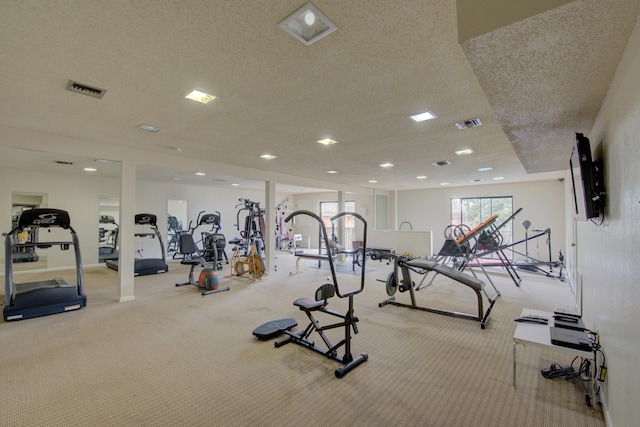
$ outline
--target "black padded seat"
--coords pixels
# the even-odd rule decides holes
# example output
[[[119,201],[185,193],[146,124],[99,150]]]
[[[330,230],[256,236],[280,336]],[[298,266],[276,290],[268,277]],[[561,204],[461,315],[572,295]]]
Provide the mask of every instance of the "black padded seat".
[[[434,271],[468,286],[477,291],[481,291],[485,286],[484,282],[471,275],[463,273],[456,269],[445,265],[441,265],[434,261],[419,259],[414,259],[404,262],[409,266],[430,271]]]
[[[311,311],[319,309],[325,305],[325,300],[316,301],[314,297],[304,297],[298,299],[293,302],[294,305],[299,307],[304,310]]]

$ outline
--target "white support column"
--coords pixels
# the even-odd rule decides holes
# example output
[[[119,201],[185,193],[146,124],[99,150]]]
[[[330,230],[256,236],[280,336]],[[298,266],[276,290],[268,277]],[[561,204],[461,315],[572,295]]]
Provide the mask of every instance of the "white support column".
[[[339,244],[347,249],[347,243],[345,240],[345,229],[344,225],[345,219],[344,217],[338,220],[337,225],[337,229],[336,231]],[[345,195],[344,191],[338,191],[338,213],[345,212]],[[340,253],[339,260],[340,262],[344,261],[345,255]]]
[[[268,272],[275,271],[275,238],[274,240],[275,232],[275,209],[276,203],[275,196],[276,198],[275,182],[269,181],[265,181],[265,223],[266,229],[264,238],[266,271]]]
[[[119,242],[118,274],[119,280],[119,302],[131,301],[135,299],[134,292],[134,269],[135,247],[135,199],[136,177],[136,164],[129,161],[122,161],[121,166],[120,201]]]

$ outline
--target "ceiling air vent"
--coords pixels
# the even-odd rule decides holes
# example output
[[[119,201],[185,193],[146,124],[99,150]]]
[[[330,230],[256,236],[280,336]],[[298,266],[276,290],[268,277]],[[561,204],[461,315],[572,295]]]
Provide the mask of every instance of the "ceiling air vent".
[[[69,80],[65,90],[89,96],[100,99],[103,97],[107,90],[89,86],[76,82]]]
[[[56,164],[65,165],[73,165],[73,162],[69,161],[65,161],[57,160],[55,162]]]
[[[464,129],[482,126],[482,121],[478,118],[473,118],[475,119],[471,119],[455,123],[455,126],[459,129]]]
[[[438,167],[451,165],[451,162],[447,160],[442,160],[444,161],[439,161],[431,163],[434,167]]]

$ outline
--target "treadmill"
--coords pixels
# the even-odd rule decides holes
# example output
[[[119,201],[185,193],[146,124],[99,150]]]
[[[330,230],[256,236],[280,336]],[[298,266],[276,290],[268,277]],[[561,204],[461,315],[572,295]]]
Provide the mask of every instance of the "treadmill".
[[[65,312],[80,309],[86,306],[87,300],[84,290],[84,286],[81,255],[78,238],[75,230],[71,227],[68,212],[63,210],[47,208],[38,208],[22,212],[15,225],[5,238],[5,290],[3,316],[5,321],[12,321]],[[13,260],[15,248],[21,249],[50,248],[58,245],[61,250],[67,250],[73,245],[75,255],[76,283],[71,285],[61,278],[25,283],[13,283]],[[24,232],[28,229],[41,228],[49,229],[54,227],[58,227],[69,231],[71,235],[71,241],[62,241],[15,243],[17,234]]]
[[[134,276],[141,276],[168,272],[168,266],[166,262],[166,251],[161,234],[157,226],[157,216],[153,214],[144,213],[135,215],[135,224],[149,227],[151,231],[145,232],[135,233],[135,237],[157,239],[161,250],[162,258],[136,258],[134,262]],[[118,271],[118,260],[106,260],[105,264],[111,269]]]
[[[102,215],[98,218],[101,225],[100,231],[99,250],[99,263],[103,263],[107,260],[118,260],[118,252],[117,247],[119,227],[112,215]],[[105,228],[106,225],[111,225],[111,228]]]

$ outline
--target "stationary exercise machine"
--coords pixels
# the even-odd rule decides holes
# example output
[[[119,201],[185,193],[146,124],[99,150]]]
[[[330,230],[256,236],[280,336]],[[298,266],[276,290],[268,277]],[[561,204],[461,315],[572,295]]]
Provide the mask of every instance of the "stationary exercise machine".
[[[167,246],[167,252],[177,252],[179,249],[179,235],[183,233],[182,226],[181,222],[175,216],[168,214],[167,217],[167,229],[168,227],[167,238],[168,241]]]
[[[179,235],[179,251],[182,256],[181,264],[190,266],[189,276],[187,282],[176,283],[177,287],[188,285],[196,286],[203,295],[207,295],[230,290],[229,287],[219,288],[218,264],[219,265],[217,250],[215,243],[212,246],[214,254],[208,259],[201,255],[191,234],[187,233],[183,233]],[[198,281],[194,280],[194,270],[196,266],[204,267],[199,276]]]
[[[3,316],[5,321],[13,321],[80,309],[86,306],[87,300],[84,290],[82,263],[79,241],[75,230],[71,227],[69,213],[63,210],[47,208],[37,208],[22,212],[13,228],[5,236],[5,290]],[[14,248],[47,248],[58,247],[62,250],[67,250],[73,246],[75,256],[76,284],[69,284],[63,278],[25,283],[13,283],[13,264]],[[28,230],[45,229],[49,231],[55,228],[66,230],[71,234],[71,240],[53,241],[46,241],[40,236],[40,241],[21,243],[15,243],[16,236]]]
[[[264,220],[265,210],[260,208],[259,202],[254,202],[248,199],[239,199],[241,203],[235,206],[238,208],[236,226],[239,232],[241,238],[235,238],[228,242],[234,245],[234,252],[231,259],[231,276],[241,277],[245,276],[255,280],[261,279],[266,269],[264,260],[262,255],[265,224]],[[240,229],[242,223],[244,228]],[[242,215],[244,220],[240,220]]]
[[[166,249],[163,242],[162,237],[157,225],[157,216],[153,214],[144,213],[142,214],[136,214],[134,219],[136,226],[142,227],[143,231],[136,232],[135,236],[143,239],[147,238],[156,239],[160,247],[161,253],[161,258],[136,258],[134,261],[134,275],[139,276],[163,273],[168,272],[168,266],[166,262]],[[104,263],[111,269],[118,271],[118,261],[114,260],[108,260]]]
[[[492,309],[497,299],[501,295],[491,282],[492,294],[487,293],[485,283],[478,278],[473,271],[471,275],[464,273],[458,269],[430,260],[393,255],[386,255],[394,259],[394,270],[388,276],[386,280],[386,290],[389,298],[379,303],[379,308],[388,305],[393,305],[471,320],[479,321],[482,329],[486,326]],[[417,302],[416,292],[424,288],[423,282],[429,273],[435,273],[429,284],[433,282],[435,276],[440,275],[447,277],[458,283],[468,286],[475,293],[477,300],[477,314],[472,314],[420,306]],[[408,291],[410,296],[410,303],[403,303],[396,301],[395,295],[398,290],[402,293]],[[412,272],[425,277],[418,285],[413,281]],[[489,302],[489,306],[484,311],[483,294]]]
[[[255,237],[251,237],[249,245],[249,249],[245,256],[241,253],[243,248],[245,247],[242,240],[235,238],[228,243],[234,244],[234,251],[232,256],[230,265],[231,269],[231,274],[229,277],[235,276],[240,277],[248,277],[253,280],[259,280],[264,274],[266,269],[264,260],[261,255],[258,246],[261,242],[261,240]]]
[[[99,220],[100,225],[99,234],[99,262],[103,263],[107,260],[117,260],[119,255],[117,248],[119,227],[112,215],[100,215]]]
[[[295,238],[293,232],[293,224],[287,225],[285,221],[286,216],[290,214],[292,211],[288,209],[288,204],[289,198],[287,197],[276,206],[275,224],[276,240],[276,250],[288,251],[292,253],[295,251]]]
[[[237,216],[236,227],[243,241],[241,245],[246,256],[251,246],[252,239],[256,245],[258,253],[262,256],[263,239],[266,228],[265,221],[265,210],[259,207],[261,203],[242,198],[238,200],[242,203],[236,205],[236,208],[240,207],[237,212]]]
[[[368,359],[367,353],[362,353],[354,358],[351,352],[352,329],[355,335],[359,332],[356,324],[359,320],[354,313],[354,297],[364,289],[364,258],[361,273],[360,286],[351,290],[341,289],[338,283],[333,259],[329,257],[332,282],[320,286],[313,297],[299,298],[292,303],[306,314],[310,322],[308,326],[301,332],[290,332],[297,323],[295,319],[289,318],[268,322],[260,326],[253,331],[254,336],[261,340],[272,338],[281,334],[287,334],[286,338],[275,343],[276,348],[289,343],[294,343],[321,354],[330,359],[340,362],[343,365],[334,371],[336,377],[341,378]],[[340,298],[348,298],[348,309],[346,313],[341,313],[327,308],[329,299],[337,295]],[[331,218],[331,222],[346,215],[353,216],[363,222],[364,228],[363,248],[366,249],[367,223],[359,214],[348,212],[342,212]],[[337,328],[344,328],[344,338],[335,345],[330,341],[326,331]],[[313,314],[321,314],[339,318],[338,322],[322,326]],[[296,216],[301,214],[310,216],[323,225],[322,219],[312,212],[301,210],[294,212],[287,217],[287,222]],[[314,332],[319,336],[324,344],[323,348],[317,345],[310,337]],[[326,228],[321,226],[325,247],[329,247],[329,241]],[[337,352],[344,346],[344,353],[341,357]]]

